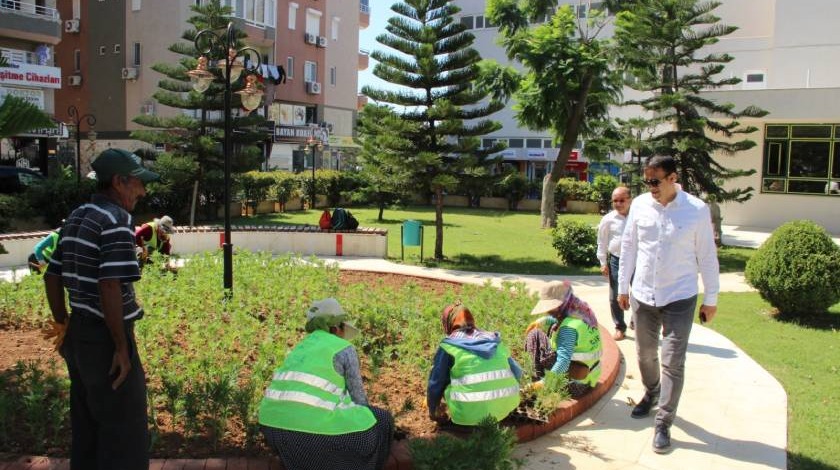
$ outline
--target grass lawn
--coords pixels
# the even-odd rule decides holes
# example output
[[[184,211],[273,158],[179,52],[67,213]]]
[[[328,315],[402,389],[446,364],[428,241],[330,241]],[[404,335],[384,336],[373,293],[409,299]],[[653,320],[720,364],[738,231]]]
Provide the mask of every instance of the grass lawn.
[[[831,308],[831,315],[823,318],[818,328],[774,320],[769,314],[772,308],[755,293],[724,293],[720,296],[719,307],[723,312],[739,312],[735,315],[719,315],[709,326],[729,338],[773,375],[783,385],[788,397],[788,462],[790,470],[840,470],[840,448],[837,438],[840,433],[840,303]]]
[[[433,261],[435,234],[433,208],[418,206],[385,210],[383,222],[377,221],[378,210],[373,208],[352,208],[352,212],[362,226],[388,228],[388,255],[393,260],[400,261],[400,229],[403,221],[411,219],[421,221],[424,227],[424,265],[458,270],[524,274],[578,275],[598,275],[598,267],[585,268],[566,266],[558,259],[556,251],[551,245],[551,231],[539,229],[539,214],[535,212],[523,212],[447,207],[444,212],[444,254],[447,259],[441,262]],[[262,224],[317,225],[321,210],[259,215],[235,220],[233,224]],[[745,248],[725,247],[720,250],[721,272],[738,272],[744,270],[744,266],[754,250]],[[602,216],[595,214],[579,215],[561,214],[560,219],[580,219],[596,227]],[[420,264],[418,247],[406,247],[405,263]]]

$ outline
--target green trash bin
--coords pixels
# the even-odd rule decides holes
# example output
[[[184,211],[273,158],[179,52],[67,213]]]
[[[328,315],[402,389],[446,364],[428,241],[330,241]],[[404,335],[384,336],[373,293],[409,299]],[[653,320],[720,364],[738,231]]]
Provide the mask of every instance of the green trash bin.
[[[401,258],[404,259],[404,246],[419,246],[421,250],[420,258],[422,263],[423,257],[423,226],[421,222],[414,220],[406,220],[401,227]]]

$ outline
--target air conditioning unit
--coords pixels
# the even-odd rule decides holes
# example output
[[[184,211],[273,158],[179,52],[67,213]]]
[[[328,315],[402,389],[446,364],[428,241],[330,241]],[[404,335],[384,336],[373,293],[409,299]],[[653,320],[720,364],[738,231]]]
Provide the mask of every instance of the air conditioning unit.
[[[138,68],[134,67],[126,67],[121,69],[121,78],[125,80],[135,80],[138,75]]]
[[[82,76],[80,75],[72,75],[68,77],[68,81],[70,86],[81,86],[82,82]]]
[[[80,29],[80,19],[71,19],[64,22],[64,31],[67,33],[78,33]]]
[[[317,42],[318,36],[317,36],[313,34],[305,33],[305,39],[306,43],[311,44],[317,44]]]
[[[323,36],[318,36],[317,39],[317,46],[319,47],[326,48],[328,43],[327,40],[327,38]]]
[[[307,93],[312,94],[320,94],[321,92],[321,84],[317,82],[307,82],[306,87]]]

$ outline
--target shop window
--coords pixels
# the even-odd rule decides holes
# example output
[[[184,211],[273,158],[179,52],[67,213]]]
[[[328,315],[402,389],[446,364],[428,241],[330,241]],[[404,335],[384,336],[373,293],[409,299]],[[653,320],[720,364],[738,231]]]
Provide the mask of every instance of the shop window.
[[[526,142],[526,147],[529,148],[541,148],[541,139],[527,139]]]
[[[508,140],[508,147],[511,148],[523,148],[524,144],[524,140],[520,138],[513,138]]]

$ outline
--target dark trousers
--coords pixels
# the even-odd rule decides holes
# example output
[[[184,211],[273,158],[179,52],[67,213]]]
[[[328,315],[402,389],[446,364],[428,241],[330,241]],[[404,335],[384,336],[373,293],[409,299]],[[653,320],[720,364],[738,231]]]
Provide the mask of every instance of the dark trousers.
[[[108,329],[103,320],[92,318],[73,312],[61,352],[66,361],[71,382],[71,410],[72,443],[70,465],[71,470],[147,470],[149,466],[149,454],[150,438],[148,427],[145,375],[137,351],[132,322],[125,323],[131,365],[131,369],[126,379],[116,391],[111,388],[115,375],[109,375],[115,348]]]
[[[656,424],[670,426],[674,421],[684,382],[684,374],[686,355],[697,299],[696,295],[689,298],[675,301],[664,306],[651,306],[638,301],[632,297],[636,317],[636,342],[639,366],[642,380],[648,395],[659,395],[659,408],[655,420]],[[661,350],[661,370],[659,361],[660,351],[660,332],[662,333]]]
[[[618,283],[619,257],[610,254],[608,259],[609,275],[609,297],[611,313],[615,326],[616,330],[624,332],[627,328],[624,318],[624,312],[619,305],[617,300],[618,290],[617,292]]]

